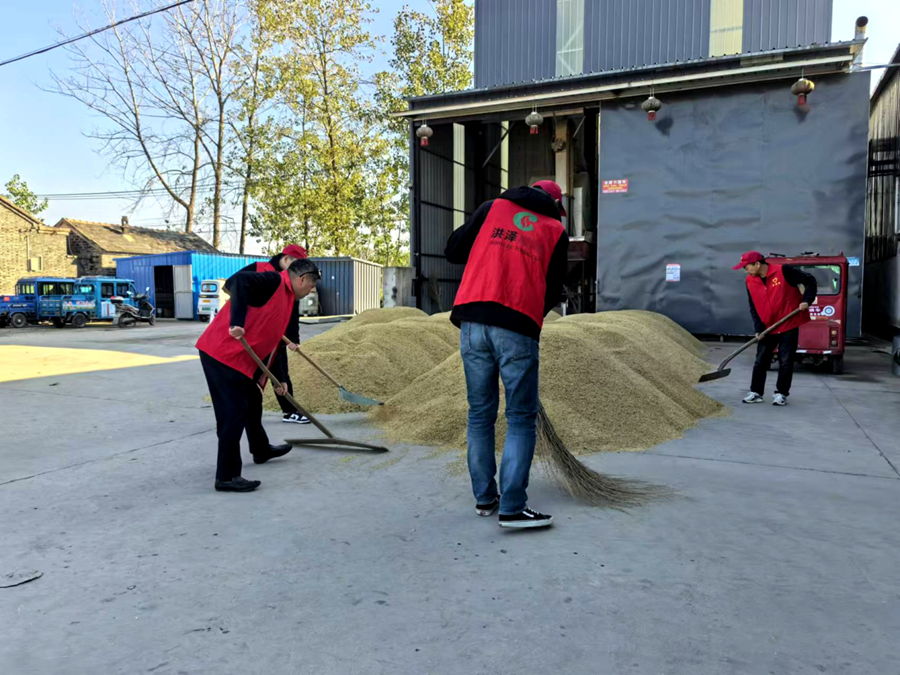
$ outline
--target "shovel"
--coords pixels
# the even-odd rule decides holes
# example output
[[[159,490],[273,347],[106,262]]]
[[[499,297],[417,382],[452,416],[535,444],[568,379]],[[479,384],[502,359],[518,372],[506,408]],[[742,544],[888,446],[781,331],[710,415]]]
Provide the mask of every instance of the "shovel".
[[[350,403],[362,406],[378,406],[385,405],[381,402],[349,391],[338,382],[327,372],[302,351],[299,348],[295,351],[302,356],[306,361],[338,388],[342,399]],[[288,338],[283,336],[283,341],[288,345],[292,344]]]
[[[376,452],[388,452],[388,448],[349,440],[336,438],[326,427],[311,414],[302,408],[286,390],[283,397],[291,403],[300,414],[308,418],[326,437],[325,439],[285,439],[292,445],[316,447],[326,446],[331,447],[343,447],[369,450]],[[270,379],[274,388],[282,388],[283,386],[262,361],[243,337],[239,339],[241,344],[264,374]]]
[[[761,333],[743,345],[724,359],[715,371],[702,375],[699,380],[700,383],[711,381],[726,377],[731,373],[731,368],[724,368],[728,363],[745,350],[756,343],[772,331],[803,310],[797,308]]]

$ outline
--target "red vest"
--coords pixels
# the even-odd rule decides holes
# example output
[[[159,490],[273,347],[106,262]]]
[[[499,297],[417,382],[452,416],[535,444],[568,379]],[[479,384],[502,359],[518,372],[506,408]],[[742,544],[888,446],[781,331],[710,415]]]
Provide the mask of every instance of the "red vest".
[[[802,301],[802,296],[799,290],[785,281],[781,265],[769,263],[766,284],[759,277],[747,275],[746,282],[755,308],[760,318],[767,327],[775,323],[799,307]],[[810,321],[808,310],[796,315],[773,331],[772,334],[780,334],[798,327]]]
[[[281,284],[271,299],[263,307],[249,307],[244,327],[246,340],[261,359],[273,353],[280,343],[290,321],[293,305],[296,301],[292,288],[289,272],[284,270],[281,274]],[[218,361],[252,378],[258,367],[239,341],[230,336],[230,299],[216,316],[201,336],[196,345],[198,349]]]
[[[265,261],[267,262],[256,262],[256,272],[259,273],[280,271],[275,269],[271,262]]]
[[[552,254],[564,230],[559,220],[530,211],[506,199],[496,198],[493,203],[482,225],[471,250],[454,306],[478,302],[494,302],[519,312],[534,320],[539,327],[543,326],[546,289],[546,276]]]

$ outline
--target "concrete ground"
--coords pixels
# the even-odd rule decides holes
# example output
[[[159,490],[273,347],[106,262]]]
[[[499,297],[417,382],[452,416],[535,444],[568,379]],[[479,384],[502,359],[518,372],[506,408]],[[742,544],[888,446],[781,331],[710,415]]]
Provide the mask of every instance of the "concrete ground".
[[[247,465],[243,475],[264,481],[253,495],[214,493],[215,423],[198,361],[167,362],[190,354],[201,325],[164,323],[154,328],[0,331],[0,361],[10,345],[114,350],[159,357],[158,365],[0,382],[0,533],[0,574],[38,569],[41,579],[13,588],[0,588],[0,673],[8,675],[148,673],[163,674],[380,674],[501,675],[526,673],[605,674],[900,674],[900,526],[900,378],[891,377],[888,357],[863,346],[852,348],[842,377],[801,370],[788,408],[738,405],[749,380],[750,356],[740,358],[731,377],[706,385],[703,390],[735,407],[732,417],[704,421],[684,437],[644,453],[593,456],[587,461],[597,469],[672,486],[681,496],[626,513],[581,507],[557,491],[542,473],[532,479],[531,504],[558,519],[551,530],[510,533],[475,515],[467,479],[444,471],[452,457],[416,447],[394,447],[388,456],[305,449],[263,466]],[[360,416],[326,419],[340,435],[372,439],[377,434]],[[266,422],[273,439],[315,433],[284,425],[273,415]],[[718,362],[734,344],[714,345],[709,360]]]

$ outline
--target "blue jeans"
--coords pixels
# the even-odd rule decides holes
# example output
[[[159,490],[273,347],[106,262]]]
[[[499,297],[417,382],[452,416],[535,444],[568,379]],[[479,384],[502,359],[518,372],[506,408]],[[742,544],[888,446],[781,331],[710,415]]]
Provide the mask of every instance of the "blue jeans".
[[[495,443],[495,426],[499,405],[499,381],[501,377],[505,388],[508,429],[500,468],[500,514],[513,515],[525,510],[527,500],[526,490],[535,447],[538,398],[539,343],[533,339],[506,329],[477,323],[463,322],[460,335],[460,346],[466,378],[469,409],[467,435],[467,459],[476,503],[487,504],[497,498]]]

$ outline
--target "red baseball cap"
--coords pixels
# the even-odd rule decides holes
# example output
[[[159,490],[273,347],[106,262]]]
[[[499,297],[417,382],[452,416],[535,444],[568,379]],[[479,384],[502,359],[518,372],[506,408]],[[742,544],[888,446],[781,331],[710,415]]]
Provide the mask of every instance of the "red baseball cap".
[[[741,269],[747,265],[765,261],[764,260],[764,256],[758,251],[749,251],[742,254],[740,262],[732,267],[735,270]]]
[[[536,181],[531,187],[539,188],[546,192],[553,199],[560,202],[558,206],[562,216],[567,216],[566,210],[562,205],[562,194],[560,186],[556,182],[548,180]]]
[[[285,247],[282,252],[283,255],[292,257],[298,259],[304,259],[308,257],[306,249],[301,246],[294,244]]]

